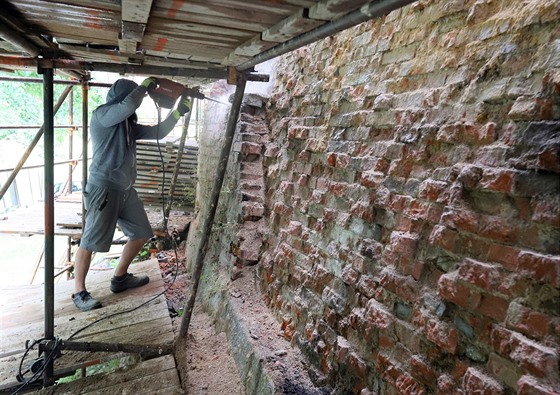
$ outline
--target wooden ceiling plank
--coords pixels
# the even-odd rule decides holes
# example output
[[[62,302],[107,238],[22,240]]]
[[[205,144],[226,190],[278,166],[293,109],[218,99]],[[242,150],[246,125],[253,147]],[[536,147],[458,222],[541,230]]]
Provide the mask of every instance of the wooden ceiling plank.
[[[122,0],[122,21],[133,22],[140,24],[146,24],[150,15],[152,4],[152,0]]]
[[[278,44],[275,42],[267,41],[263,41],[260,35],[257,35],[245,42],[235,49],[234,53],[241,56],[248,57],[252,57],[266,50],[271,48]]]
[[[82,27],[77,26],[70,29],[65,25],[55,24],[49,24],[49,31],[53,37],[58,38],[79,39],[88,43],[101,44],[117,45],[117,32],[113,31],[107,31],[103,30],[95,31]],[[97,33],[94,37],[91,35]]]
[[[239,55],[234,52],[231,52],[227,57],[223,58],[221,64],[226,66],[231,65],[235,65],[243,63],[248,61],[253,57]]]
[[[271,26],[258,21],[250,23],[233,19],[225,18],[218,21],[215,17],[196,15],[186,13],[182,13],[177,19],[185,23],[196,23],[202,26],[206,26],[208,32],[211,33],[214,28],[218,27],[239,30],[243,32],[250,32],[257,33]],[[159,17],[163,17],[166,15],[156,12],[152,14]]]
[[[254,34],[256,32],[250,32],[242,30],[216,26],[207,26],[209,25],[194,22],[174,21],[172,20],[159,18],[152,16],[150,19],[150,30],[156,32],[164,31],[170,33],[174,31],[177,32],[185,32],[207,35],[212,31],[212,36],[218,35],[222,37],[229,37],[237,40],[242,39],[246,39]]]
[[[223,57],[225,53],[229,52],[227,48],[224,48],[207,45],[201,45],[184,41],[185,40],[171,39],[164,39],[155,37],[150,35],[146,35],[142,43],[141,47],[148,50],[165,51],[171,53],[176,53],[186,55],[195,55],[214,58],[217,57]]]
[[[228,18],[240,21],[249,22],[258,18],[265,23],[273,23],[282,17],[275,14],[259,12],[254,10],[248,10],[240,8],[233,8],[211,5],[206,2],[200,2],[192,1],[181,3],[170,1],[158,2],[154,7],[153,13],[157,12],[172,20],[180,19],[181,14],[189,14],[217,18]]]
[[[54,16],[47,21],[45,21],[44,15],[34,15],[30,14],[28,19],[30,23],[34,25],[30,27],[30,30],[41,30],[41,33],[49,33],[51,24],[56,24],[66,26],[68,30],[75,28],[86,28],[92,30],[92,34],[97,34],[101,31],[113,31],[117,32],[120,31],[120,25],[118,22],[108,21],[104,19],[96,19],[86,20],[69,16],[58,17]]]
[[[76,23],[102,25],[119,25],[119,13],[113,11],[101,9],[72,6],[60,3],[55,3],[41,1],[35,2],[18,3],[18,10],[25,16],[28,21],[37,23],[40,25],[57,19],[64,20],[74,20]],[[46,14],[49,19],[44,19]]]
[[[371,2],[371,0],[324,0],[309,8],[309,18],[314,19],[328,21],[338,18],[366,4]]]
[[[123,54],[117,51],[102,49],[97,49],[89,48],[79,45],[60,45],[60,49],[66,51],[76,58],[92,60],[101,59],[120,63],[122,62],[127,63],[131,59],[140,61],[145,65],[176,67],[186,67],[198,69],[223,68],[223,66],[216,64],[210,64],[206,62],[192,62],[187,55],[184,59],[176,58],[170,58],[168,53],[161,52],[147,51],[147,54],[134,53],[132,54]]]
[[[322,21],[311,19],[305,17],[303,8],[297,13],[292,15],[276,25],[262,32],[262,39],[265,41],[269,41],[277,43],[281,43],[293,38],[301,34],[311,30],[325,23]]]
[[[179,11],[191,12],[212,15],[217,12],[224,16],[229,16],[239,15],[239,17],[248,16],[252,18],[258,16],[267,18],[275,16],[276,20],[280,15],[280,18],[291,14],[301,7],[284,1],[242,0],[191,0],[187,2],[178,2],[174,0],[158,0],[157,6],[168,9],[171,13]]]
[[[112,50],[89,48],[84,46],[78,45],[65,45],[63,44],[58,46],[60,49],[65,51],[76,57],[86,57],[90,59],[94,59],[101,58],[106,60],[119,61],[128,61],[129,58],[134,57],[141,59],[142,55],[132,54],[122,54],[116,51]]]
[[[121,0],[64,0],[64,3],[61,4],[61,6],[72,6],[86,8],[105,10],[120,12],[121,8]],[[27,0],[26,3],[34,3],[48,5],[44,0]]]
[[[212,46],[216,47],[232,49],[239,45],[239,40],[224,40],[219,37],[215,38],[215,39],[211,37],[202,35],[196,35],[184,34],[180,35],[172,34],[167,34],[163,31],[158,31],[157,35],[148,33],[145,37],[152,37],[158,40],[162,43],[172,41],[182,41],[186,43],[192,43],[202,45]]]

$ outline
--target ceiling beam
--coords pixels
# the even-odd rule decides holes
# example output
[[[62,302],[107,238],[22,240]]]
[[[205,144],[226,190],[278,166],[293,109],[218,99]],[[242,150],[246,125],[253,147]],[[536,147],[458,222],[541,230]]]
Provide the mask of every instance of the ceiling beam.
[[[1,22],[0,25],[0,37],[6,41],[19,48],[23,51],[27,53],[32,56],[38,56],[41,52],[39,48],[35,44],[29,40],[21,33],[9,28],[4,17],[0,17]]]
[[[136,51],[138,43],[142,42],[146,26],[150,13],[153,0],[122,0],[122,13],[121,17],[122,23],[118,41],[120,51],[124,53],[134,54]]]
[[[56,47],[48,48],[43,48],[37,45],[27,38],[23,33],[19,31],[20,29],[25,31],[25,27],[17,20],[15,20],[7,15],[0,15],[0,36],[6,41],[19,48],[24,52],[35,57],[46,54],[42,52],[51,53],[56,49]],[[85,75],[70,70],[69,72],[63,73],[73,78],[84,79]]]
[[[242,71],[247,70],[263,62],[284,54],[327,37],[374,18],[382,16],[416,1],[417,0],[378,0],[365,5],[359,9],[345,15],[340,18],[327,23],[313,30],[296,37],[261,53],[247,61],[236,65],[237,70]]]
[[[228,73],[227,68],[217,69],[196,69],[185,67],[169,67],[112,63],[82,61],[63,59],[51,59],[5,56],[0,56],[0,66],[11,66],[17,68],[53,68],[63,70],[86,71],[84,72],[95,71],[113,72],[121,74],[165,76],[191,78],[216,79],[227,79]]]

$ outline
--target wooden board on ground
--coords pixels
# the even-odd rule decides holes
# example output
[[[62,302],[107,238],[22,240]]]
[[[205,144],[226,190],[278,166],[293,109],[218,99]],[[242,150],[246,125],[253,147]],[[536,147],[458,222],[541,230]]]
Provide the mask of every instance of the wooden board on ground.
[[[69,280],[55,284],[55,336],[65,341],[79,330],[101,319],[98,323],[92,325],[72,338],[72,341],[121,343],[159,346],[173,344],[174,336],[164,294],[164,285],[157,259],[133,264],[130,268],[131,273],[146,273],[150,278],[150,283],[145,286],[116,294],[111,293],[109,286],[113,271],[97,272],[90,272],[87,279],[88,290],[103,303],[103,308],[87,312],[81,312],[74,307],[71,298],[74,282]],[[41,285],[16,288],[0,288],[0,385],[4,385],[15,381],[26,340],[35,340],[44,336],[44,291]],[[100,358],[106,358],[108,353],[70,352],[64,350],[64,355],[55,361],[55,371],[82,362]],[[145,305],[133,311],[130,310],[144,303]]]
[[[42,395],[51,394],[74,393],[87,394],[91,395],[100,394],[140,393],[145,394],[152,392],[170,394],[183,394],[173,355],[169,355],[143,362],[128,369],[122,369],[111,374],[106,374],[94,376],[90,376],[78,381],[57,386],[58,387],[46,388],[36,393]]]

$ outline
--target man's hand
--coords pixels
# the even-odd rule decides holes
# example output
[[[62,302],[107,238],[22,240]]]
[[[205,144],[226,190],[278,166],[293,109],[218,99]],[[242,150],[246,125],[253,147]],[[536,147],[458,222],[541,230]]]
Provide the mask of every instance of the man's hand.
[[[178,104],[177,105],[177,110],[182,117],[185,114],[190,111],[191,107],[191,101],[189,96],[183,95],[182,95],[179,100]]]
[[[156,88],[158,84],[158,80],[157,78],[152,76],[145,79],[140,85],[145,87],[147,91],[151,91],[151,90]]]

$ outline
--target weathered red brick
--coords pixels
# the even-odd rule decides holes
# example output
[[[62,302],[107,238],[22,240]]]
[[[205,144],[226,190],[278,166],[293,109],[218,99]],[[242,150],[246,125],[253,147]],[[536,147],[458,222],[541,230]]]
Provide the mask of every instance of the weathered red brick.
[[[537,159],[537,167],[546,171],[554,172],[556,173],[560,172],[560,163],[557,146],[552,145],[545,147],[541,148],[543,149],[539,152]]]
[[[260,155],[262,152],[263,146],[260,144],[248,142],[242,142],[241,144],[241,148],[240,152],[245,155]]]
[[[430,222],[435,224],[440,222],[444,209],[442,205],[438,204],[430,204],[428,207],[428,211],[426,219]]]
[[[369,324],[378,329],[385,330],[390,332],[394,330],[393,323],[394,319],[391,313],[387,310],[385,306],[378,302],[374,299],[370,299],[367,306],[365,316]]]
[[[520,249],[515,247],[505,245],[495,244],[491,244],[489,248],[488,260],[492,262],[496,262],[500,263],[504,267],[510,270],[516,270],[517,266],[517,258],[520,252]]]
[[[507,315],[507,325],[508,327],[533,338],[542,339],[549,333],[553,318],[541,312],[533,310],[516,302],[510,304]]]
[[[424,220],[428,220],[428,215],[431,205],[418,199],[412,199],[405,212],[406,215],[414,219]]]
[[[387,173],[390,167],[391,161],[386,158],[378,158],[373,168],[375,172]]]
[[[426,395],[426,389],[421,385],[414,380],[410,375],[406,373],[402,373],[401,375],[397,377],[395,384],[397,388],[401,394],[416,395]]]
[[[410,360],[411,370],[412,376],[418,381],[431,387],[435,387],[437,384],[437,378],[439,375],[438,371],[433,367],[420,355],[414,355]]]
[[[457,242],[455,246],[454,252],[459,254],[466,255],[479,260],[486,261],[487,259],[491,243],[490,241],[484,238],[468,233],[459,233]]]
[[[519,239],[520,233],[520,225],[510,220],[507,220],[500,217],[481,215],[479,219],[477,232],[479,236],[491,239],[499,242],[508,243],[516,243]]]
[[[506,296],[512,300],[516,298],[523,297],[526,295],[532,281],[526,277],[516,273],[510,273],[504,275],[501,281],[497,287],[497,292]]]
[[[462,386],[465,391],[470,394],[491,395],[499,395],[504,393],[504,390],[501,384],[497,382],[494,378],[488,376],[481,372],[477,369],[471,367],[467,371],[463,380],[463,384]]]
[[[400,232],[391,232],[391,243],[392,249],[400,258],[412,260],[415,257],[418,247],[419,236],[417,235]]]
[[[368,298],[372,298],[373,297],[378,286],[378,280],[370,276],[364,275],[366,276],[361,276],[358,285],[358,289],[360,293],[368,297]]]
[[[434,245],[448,251],[453,251],[455,244],[457,240],[457,233],[456,231],[440,225],[434,226],[430,235],[429,240],[430,244]]]
[[[278,214],[288,217],[292,214],[292,208],[285,205],[285,204],[281,202],[278,202],[274,203],[273,211]]]
[[[508,307],[509,305],[509,301],[501,297],[486,293],[481,294],[481,300],[475,311],[491,318],[498,322],[503,322],[507,314]]]
[[[474,309],[480,304],[481,296],[479,292],[475,292],[472,288],[463,283],[458,280],[458,270],[441,276],[438,282],[438,292],[441,297],[458,305],[465,308]]]
[[[472,211],[466,209],[456,208],[447,208],[449,209],[442,214],[441,223],[442,225],[448,227],[446,228],[454,229],[475,233],[479,227],[480,215]]]
[[[514,103],[508,115],[509,115],[510,119],[518,121],[525,120],[543,120],[552,118],[552,101],[547,98],[532,98],[524,96],[520,96]]]
[[[401,298],[408,301],[413,302],[417,301],[421,296],[419,293],[419,284],[410,277],[403,276],[388,268],[382,271],[380,282],[385,289],[395,294]]]
[[[354,393],[357,393],[367,385],[367,381],[368,371],[367,365],[363,359],[355,352],[350,352],[348,356],[347,362],[349,371],[355,378],[354,385],[352,389]]]
[[[375,367],[377,372],[386,380],[390,383],[394,384],[401,373],[400,369],[397,368],[395,363],[391,359],[391,358],[387,356],[380,352],[377,356]]]
[[[521,377],[517,383],[518,392],[516,393],[519,395],[558,395],[560,392],[558,386],[554,387],[554,384],[550,385],[550,384],[540,382],[535,378],[526,374],[525,376]]]
[[[452,377],[446,374],[442,374],[444,375],[439,376],[437,381],[438,389],[437,395],[456,395],[463,394],[463,392],[457,388],[457,384]]]
[[[559,359],[558,352],[552,348],[543,345],[529,339],[522,335],[499,326],[495,325],[492,331],[492,345],[495,351],[501,355],[514,361],[525,372],[529,373],[537,377],[558,380],[559,378]]]
[[[343,268],[341,276],[342,280],[347,284],[351,286],[355,286],[357,282],[360,274],[349,265],[348,265]]]
[[[518,266],[517,268],[519,272],[532,277],[535,280],[547,283],[557,288],[560,288],[560,256],[554,256],[535,253],[528,251],[521,251],[518,257]]]
[[[368,204],[370,203],[362,201],[358,201],[350,208],[350,213],[355,216],[368,222],[372,220],[374,215],[374,213],[372,207]]]
[[[337,167],[344,168],[348,167],[348,166],[350,163],[351,157],[347,154],[341,153],[336,155],[336,162],[335,166]]]
[[[451,354],[455,354],[457,349],[459,336],[457,331],[455,328],[444,322],[432,319],[427,322],[427,329],[426,333],[427,339],[431,341],[443,349]]]
[[[385,174],[381,172],[373,171],[367,171],[361,173],[360,181],[361,185],[368,187],[377,187],[382,184],[385,179]]]
[[[553,196],[537,196],[531,199],[531,207],[533,211],[532,220],[537,223],[560,227],[560,196],[557,194]]]
[[[470,189],[474,189],[478,184],[478,183],[482,177],[483,169],[477,166],[469,165],[461,167],[458,179],[465,188]]]
[[[508,193],[512,191],[514,179],[517,173],[514,171],[509,169],[489,168],[484,168],[483,173],[478,185],[482,189],[504,193]]]
[[[501,274],[497,266],[477,261],[472,259],[467,258],[463,260],[460,266],[458,274],[458,279],[462,280],[485,290],[492,290],[501,278]]]
[[[291,138],[303,140],[307,139],[309,135],[309,127],[297,126],[293,125],[295,126],[290,126],[288,129],[288,138]]]

